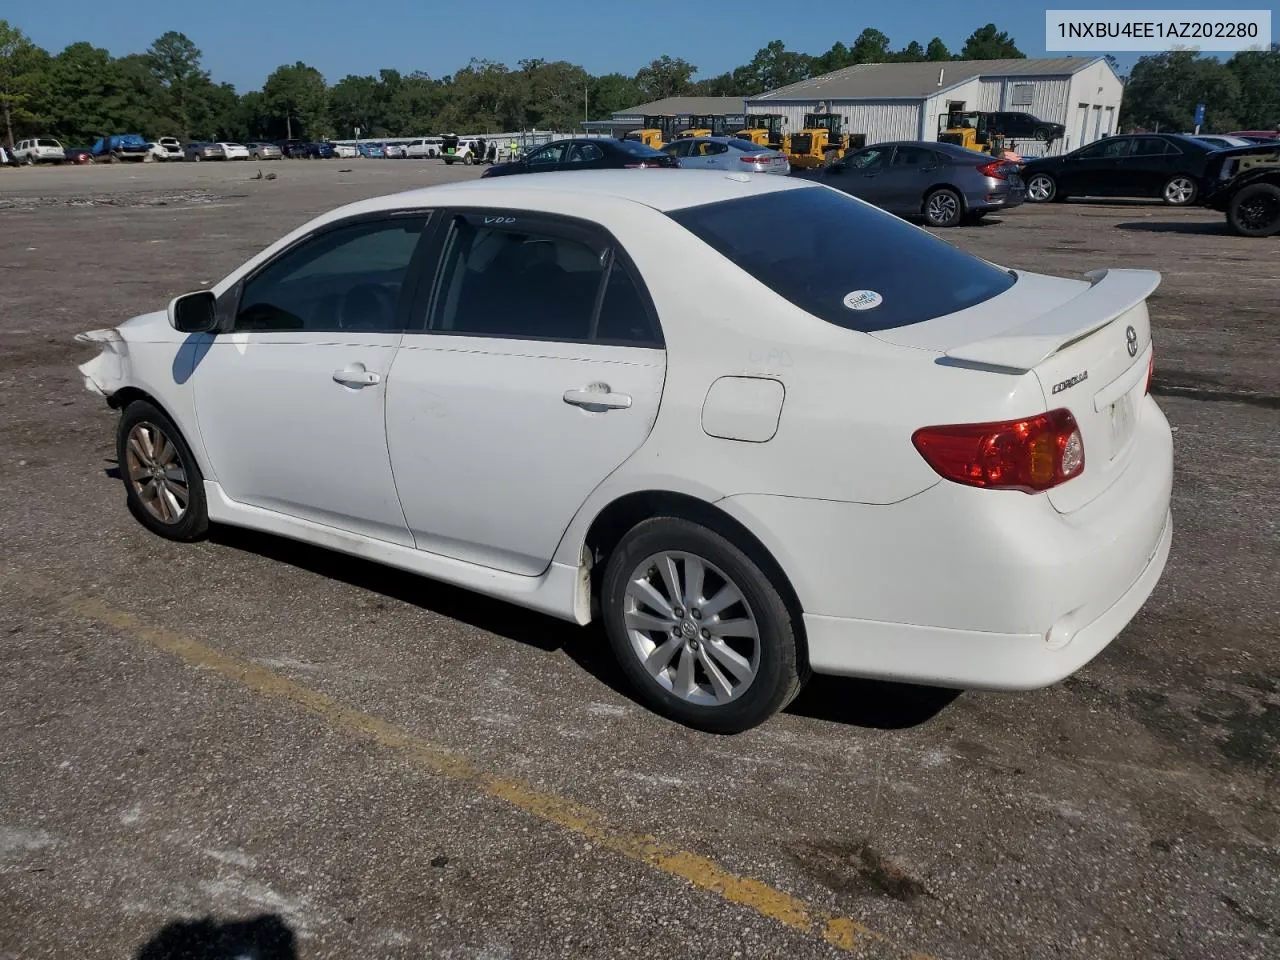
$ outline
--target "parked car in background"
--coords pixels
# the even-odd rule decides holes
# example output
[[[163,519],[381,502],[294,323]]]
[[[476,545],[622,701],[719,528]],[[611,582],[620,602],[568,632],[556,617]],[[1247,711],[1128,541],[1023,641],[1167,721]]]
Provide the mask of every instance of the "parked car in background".
[[[146,140],[139,134],[117,134],[104,137],[95,142],[91,148],[95,161],[112,162],[132,161],[141,162],[148,159],[151,149]]]
[[[26,139],[18,142],[12,152],[13,158],[19,164],[34,165],[38,163],[61,163],[66,161],[65,150],[58,140],[46,137]]]
[[[113,433],[129,511],[150,532],[177,542],[202,539],[212,522],[253,528],[389,564],[583,625],[598,618],[624,675],[643,703],[683,724],[728,734],[760,724],[797,696],[809,672],[999,690],[1044,688],[1081,669],[1126,627],[1156,587],[1170,553],[1173,446],[1169,424],[1148,389],[1153,359],[1148,299],[1161,279],[1153,270],[1099,269],[1087,279],[1056,278],[994,265],[840,192],[788,177],[601,171],[431,187],[341,206],[303,225],[217,282],[113,327],[79,335],[101,353],[79,367],[87,387],[120,412]],[[438,297],[413,280],[437,276]],[[269,576],[243,589],[270,591]]]
[[[1021,205],[1026,196],[1018,164],[953,144],[928,141],[901,141],[876,144],[854,152],[819,168],[792,171],[792,176],[823,183],[901,216],[922,216],[930,226],[947,227],[981,218],[984,214]]]
[[[307,143],[299,156],[306,159],[331,159],[337,156],[333,144],[322,141]]]
[[[428,137],[415,139],[404,146],[404,157],[411,159],[426,159],[440,156],[442,151],[442,137]]]
[[[692,169],[716,169],[730,171],[763,173],[787,175],[790,171],[790,163],[784,153],[754,144],[750,141],[732,137],[715,136],[679,139],[664,145],[660,151],[678,159],[681,168]]]
[[[386,143],[383,149],[384,157],[389,159],[393,158],[398,159],[402,159],[406,157],[406,145],[398,143]]]
[[[1065,136],[1065,125],[1042,120],[1028,113],[1022,112],[998,111],[985,113],[988,130],[1002,134],[1008,140],[1035,139],[1044,142],[1052,142]]]
[[[296,158],[305,156],[307,147],[310,142],[300,139],[282,139],[274,142],[280,148],[282,153],[285,158]]]
[[[1218,149],[1245,146],[1249,146],[1254,142],[1244,138],[1227,135],[1213,134],[1184,134]]]
[[[1205,187],[1206,164],[1216,148],[1195,138],[1179,134],[1138,134],[1111,136],[1087,145],[1063,156],[1038,158],[1027,161],[1024,168],[1028,200],[1032,202],[1062,201],[1069,197],[1106,197],[1161,198],[1169,205],[1186,206],[1194,203]]]
[[[249,152],[249,158],[255,160],[277,160],[283,158],[283,151],[279,146],[273,143],[261,142],[250,142],[245,145]]]
[[[482,177],[495,177],[517,174],[596,169],[674,169],[681,165],[676,158],[635,141],[593,137],[558,140],[535,149],[515,161],[494,165],[484,171]]]
[[[182,159],[183,152],[183,148],[179,139],[175,137],[162,137],[155,141],[170,154],[173,159]]]
[[[385,148],[383,144],[377,143],[362,142],[357,145],[357,150],[360,157],[365,158],[375,158],[380,159],[385,157]]]
[[[223,159],[228,160],[248,160],[250,156],[249,149],[244,145],[237,142],[219,142],[218,146],[222,148]]]
[[[184,148],[184,160],[198,162],[206,160],[219,160],[224,159],[220,144],[205,142],[188,142]]]
[[[91,148],[87,146],[83,147],[78,147],[66,148],[65,153],[67,163],[78,165],[84,165],[93,163],[93,158]]]
[[[336,157],[342,159],[351,159],[359,156],[358,148],[355,145],[347,143],[331,143]]]
[[[172,159],[182,159],[181,153],[173,154],[164,146],[157,141],[149,141],[147,144],[149,154],[146,160],[158,162],[166,162]]]
[[[1273,130],[1254,130],[1234,131],[1229,135],[1255,142],[1264,143],[1280,142],[1280,129]]]

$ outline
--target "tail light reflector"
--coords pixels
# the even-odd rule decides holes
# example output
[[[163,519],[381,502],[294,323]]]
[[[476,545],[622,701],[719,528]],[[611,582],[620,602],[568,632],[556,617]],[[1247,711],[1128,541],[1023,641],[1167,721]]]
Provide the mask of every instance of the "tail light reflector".
[[[920,454],[939,475],[954,482],[977,487],[1037,492],[1056,486],[1082,473],[1085,461],[1083,440],[1074,417],[1064,408],[1025,419],[990,423],[933,426],[919,429],[912,436],[912,442]]]
[[[747,155],[739,158],[741,162],[749,164],[762,164],[768,162],[770,158],[766,155]]]
[[[1149,394],[1154,373],[1154,347],[1152,344],[1151,353],[1149,359],[1147,375],[1144,390],[1144,394]]]

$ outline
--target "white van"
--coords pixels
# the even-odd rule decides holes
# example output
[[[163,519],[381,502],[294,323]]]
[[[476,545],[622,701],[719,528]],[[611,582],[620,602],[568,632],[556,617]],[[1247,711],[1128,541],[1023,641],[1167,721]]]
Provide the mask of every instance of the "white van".
[[[42,162],[55,163],[61,163],[66,161],[65,150],[58,140],[50,138],[32,138],[18,142],[13,152],[13,157],[17,162],[32,165]]]

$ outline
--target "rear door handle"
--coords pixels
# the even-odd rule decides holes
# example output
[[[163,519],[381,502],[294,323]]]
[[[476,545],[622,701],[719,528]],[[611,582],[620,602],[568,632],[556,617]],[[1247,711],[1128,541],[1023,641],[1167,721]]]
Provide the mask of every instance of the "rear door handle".
[[[567,390],[562,397],[565,403],[591,410],[625,409],[631,407],[632,399],[630,395],[612,392],[608,384],[594,383],[584,388]]]
[[[381,378],[380,374],[364,369],[360,367],[333,371],[332,378],[335,382],[352,387],[361,387],[379,384]]]

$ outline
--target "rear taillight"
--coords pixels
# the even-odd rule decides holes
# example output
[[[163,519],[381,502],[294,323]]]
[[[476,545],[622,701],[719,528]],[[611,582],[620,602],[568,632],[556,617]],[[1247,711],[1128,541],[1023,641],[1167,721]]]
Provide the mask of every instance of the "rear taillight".
[[[912,435],[912,442],[925,460],[940,476],[958,483],[985,488],[1016,490],[1029,493],[1049,489],[1078,475],[1083,471],[1085,459],[1083,441],[1074,417],[1064,408],[1025,419],[993,423],[946,425],[921,428]]]
[[[996,160],[976,167],[983,176],[1002,180],[1007,178],[1008,164],[1004,161]]]
[[[749,164],[760,164],[767,163],[770,158],[766,155],[760,155],[758,156],[744,156],[740,158],[741,162]]]
[[[1144,393],[1149,395],[1154,373],[1154,347],[1152,344],[1151,352],[1149,358],[1148,369],[1144,389]]]

